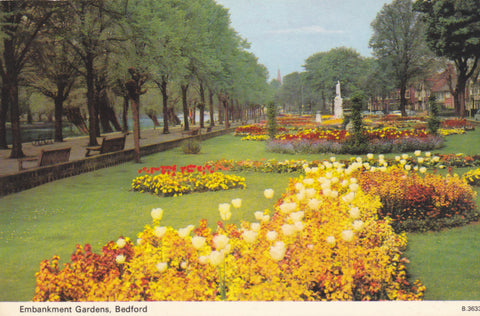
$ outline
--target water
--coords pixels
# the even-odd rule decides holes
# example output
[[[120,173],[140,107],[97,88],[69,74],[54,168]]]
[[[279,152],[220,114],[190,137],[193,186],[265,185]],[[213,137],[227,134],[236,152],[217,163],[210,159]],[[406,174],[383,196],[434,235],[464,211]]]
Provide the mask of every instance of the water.
[[[47,122],[28,124],[21,122],[21,136],[22,142],[27,143],[32,142],[40,137],[47,137],[53,139],[54,137],[54,122]],[[63,138],[81,136],[84,135],[74,125],[69,122],[63,122]],[[153,121],[147,117],[140,117],[140,129],[152,129],[154,125]],[[7,144],[12,145],[12,135],[10,126],[7,124],[7,133],[6,131]],[[133,119],[129,118],[128,121],[128,126],[131,131],[133,128]],[[158,117],[158,121],[161,126],[156,128],[159,128],[163,127],[163,117]],[[205,114],[205,122],[209,121],[209,116]],[[179,114],[178,117],[183,122],[183,115]],[[197,112],[197,124],[199,118]],[[121,121],[118,122],[122,125]]]

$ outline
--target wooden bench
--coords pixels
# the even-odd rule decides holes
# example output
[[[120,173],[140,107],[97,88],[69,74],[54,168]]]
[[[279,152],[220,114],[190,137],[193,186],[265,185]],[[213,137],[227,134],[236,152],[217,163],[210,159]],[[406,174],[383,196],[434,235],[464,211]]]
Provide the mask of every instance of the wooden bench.
[[[105,137],[104,136],[101,145],[97,146],[91,146],[87,147],[87,151],[85,157],[89,157],[91,151],[96,151],[100,154],[108,153],[113,152],[124,150],[126,137],[129,134],[127,133],[122,136],[109,138]]]
[[[48,144],[52,144],[54,141],[50,134],[42,134],[44,135],[40,135],[34,140],[33,140],[32,144],[35,146],[40,146]]]
[[[68,148],[54,149],[47,149],[41,150],[40,157],[26,158],[21,158],[18,160],[19,166],[19,171],[24,170],[23,163],[27,161],[39,161],[36,167],[40,167],[69,161],[70,153],[71,149],[69,146]]]
[[[194,128],[192,129],[191,129],[187,131],[182,131],[182,136],[196,136],[201,134],[201,129],[199,128]]]

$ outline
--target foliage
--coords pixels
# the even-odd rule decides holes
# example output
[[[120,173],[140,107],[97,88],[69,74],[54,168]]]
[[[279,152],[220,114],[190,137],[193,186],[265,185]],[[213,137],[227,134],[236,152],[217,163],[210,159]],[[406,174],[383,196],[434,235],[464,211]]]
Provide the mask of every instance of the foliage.
[[[243,222],[240,227],[218,221],[216,231],[212,232],[203,220],[197,228],[192,225],[178,229],[159,225],[164,210],[152,209],[153,225],[147,225],[138,237],[136,246],[124,237],[107,245],[109,263],[102,264],[106,255],[91,256],[80,251],[78,256],[62,270],[58,269],[56,256],[51,264],[48,260],[42,261],[40,271],[36,274],[37,286],[34,301],[42,301],[67,299],[76,301],[137,300],[190,300],[277,301],[334,300],[420,300],[426,288],[417,280],[412,283],[407,280],[406,265],[408,261],[401,253],[406,246],[405,234],[395,234],[387,220],[377,220],[376,213],[380,205],[378,198],[363,193],[359,188],[357,182],[347,171],[330,168],[306,170],[306,176],[291,180],[287,191],[274,207],[274,213],[255,212],[256,223]],[[220,215],[228,213],[231,205],[225,202],[219,205]],[[236,199],[231,201],[234,207],[242,207],[241,202]],[[83,284],[72,293],[70,284]],[[270,194],[266,190],[265,197],[270,198]]]
[[[363,124],[362,120],[361,111],[364,104],[364,95],[358,91],[354,93],[350,99],[351,103],[351,115],[350,119],[353,127],[351,137],[347,138],[345,142],[342,147],[343,152],[354,154],[360,154],[365,153],[369,151],[369,145],[367,136],[364,132]]]
[[[267,127],[268,135],[271,139],[275,138],[276,133],[277,129],[276,114],[276,107],[274,103],[270,102],[267,106]]]
[[[439,112],[438,105],[437,103],[434,95],[431,95],[429,99],[428,106],[429,104],[430,115],[427,122],[429,131],[434,134],[437,134],[438,130],[440,126],[441,122],[439,118]]]
[[[201,149],[200,141],[192,139],[188,139],[184,141],[183,141],[181,146],[184,153],[187,154],[196,154],[200,153]]]
[[[465,89],[467,80],[473,75],[477,67],[480,56],[480,52],[478,49],[478,43],[480,40],[480,24],[478,23],[480,16],[477,0],[466,0],[462,1],[450,0],[440,0],[436,1],[416,0],[414,5],[414,9],[423,13],[423,19],[425,23],[426,31],[426,38],[429,48],[438,56],[447,58],[455,63],[457,70],[457,77],[454,95],[456,114],[464,118],[465,112]]]
[[[419,13],[412,10],[412,0],[394,0],[392,3],[384,5],[372,23],[373,33],[369,43],[373,49],[374,55],[378,58],[384,69],[396,83],[396,87],[401,91],[400,102],[400,108],[402,116],[406,115],[405,107],[406,103],[405,93],[407,86],[411,80],[419,76],[425,76],[427,71],[428,66],[431,60],[430,53],[427,48],[423,34],[423,24]]]
[[[367,64],[357,51],[351,48],[344,47],[332,48],[327,52],[322,52],[316,53],[306,59],[305,66],[307,82],[312,89],[323,96],[324,105],[329,100],[333,99],[337,80],[341,80],[343,96],[350,96],[351,93],[361,88],[362,80],[362,74],[366,73]]]

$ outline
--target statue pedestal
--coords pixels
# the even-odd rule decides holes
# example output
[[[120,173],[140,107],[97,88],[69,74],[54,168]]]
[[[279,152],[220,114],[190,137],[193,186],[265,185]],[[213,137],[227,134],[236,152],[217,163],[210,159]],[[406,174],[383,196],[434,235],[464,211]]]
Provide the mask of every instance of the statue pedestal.
[[[337,118],[343,118],[343,108],[342,106],[343,100],[341,97],[337,96],[334,100],[334,117]]]
[[[322,120],[320,112],[317,112],[316,114],[315,121],[318,123],[322,123]]]

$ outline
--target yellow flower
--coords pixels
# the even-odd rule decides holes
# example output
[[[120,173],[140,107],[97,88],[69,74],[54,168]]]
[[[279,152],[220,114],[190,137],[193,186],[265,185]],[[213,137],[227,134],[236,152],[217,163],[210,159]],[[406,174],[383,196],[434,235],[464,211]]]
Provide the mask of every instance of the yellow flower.
[[[160,262],[156,264],[156,267],[159,272],[163,272],[167,270],[168,266],[169,265],[165,262]]]
[[[223,262],[225,256],[224,255],[224,254],[218,251],[212,251],[208,256],[208,260],[213,266],[217,266]]]
[[[278,235],[279,234],[275,231],[269,231],[268,233],[267,231],[266,237],[268,241],[273,241],[277,239]]]
[[[197,250],[201,249],[205,244],[206,240],[206,238],[201,236],[193,236],[191,240],[193,247]]]
[[[259,223],[251,223],[251,230],[255,232],[258,232],[260,230],[261,226]]]
[[[277,261],[281,260],[284,258],[286,250],[285,244],[281,241],[277,241],[274,246],[271,247],[269,252],[272,258]]]
[[[330,236],[326,237],[326,241],[328,245],[329,244],[331,246],[335,245],[335,243],[336,241],[334,236]]]
[[[360,209],[357,207],[351,207],[349,210],[349,215],[354,219],[356,219],[360,217]]]
[[[119,264],[123,264],[125,262],[126,258],[124,255],[117,255],[116,258],[116,262]]]
[[[257,234],[256,232],[247,230],[243,232],[242,237],[245,241],[246,242],[250,244],[254,242],[256,238]]]
[[[285,224],[281,226],[282,231],[283,235],[287,236],[291,236],[295,231],[295,226],[289,224]]]
[[[119,238],[116,243],[116,244],[119,248],[123,248],[126,244],[126,243],[125,239],[121,238]]]
[[[213,241],[216,249],[218,250],[222,249],[228,244],[229,240],[229,239],[227,236],[220,234],[213,237]]]
[[[161,220],[163,215],[163,209],[159,208],[154,208],[156,209],[152,209],[151,214],[151,215],[154,221],[155,220]]]
[[[364,222],[360,220],[355,220],[353,223],[353,227],[354,231],[358,232],[362,230],[363,230],[364,226]]]
[[[230,204],[228,203],[221,203],[223,204],[219,204],[219,212],[222,219],[222,220],[226,221],[230,219],[232,214],[230,210]],[[232,201],[233,203],[233,200]]]
[[[163,237],[167,231],[167,227],[163,226],[162,227],[156,226],[154,231],[154,235],[159,238],[163,238]]]
[[[234,199],[231,201],[232,205],[236,208],[240,208],[242,203],[242,200],[239,198],[235,198],[237,199]]]
[[[347,242],[349,242],[353,240],[354,234],[352,230],[343,230],[341,234],[342,239]]]

